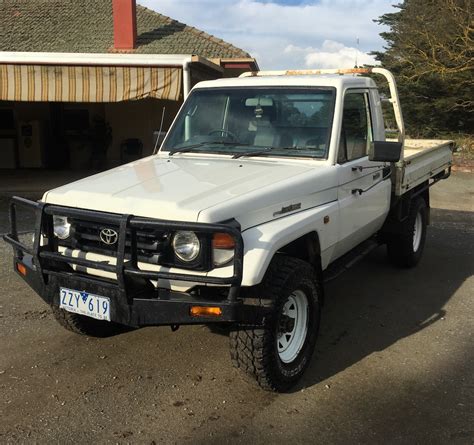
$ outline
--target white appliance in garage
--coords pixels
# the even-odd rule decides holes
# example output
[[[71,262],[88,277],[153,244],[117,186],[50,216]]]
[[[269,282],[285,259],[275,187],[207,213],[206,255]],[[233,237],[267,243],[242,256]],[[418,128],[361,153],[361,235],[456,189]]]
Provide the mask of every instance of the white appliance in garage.
[[[19,168],[40,168],[44,166],[43,127],[42,121],[34,120],[36,121],[20,122],[19,129],[18,148]]]

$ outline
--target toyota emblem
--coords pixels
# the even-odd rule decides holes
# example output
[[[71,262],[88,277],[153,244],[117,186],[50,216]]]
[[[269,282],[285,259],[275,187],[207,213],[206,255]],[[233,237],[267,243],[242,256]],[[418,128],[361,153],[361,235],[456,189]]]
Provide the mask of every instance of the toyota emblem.
[[[108,245],[112,245],[116,243],[118,239],[118,235],[117,231],[114,230],[109,228],[105,228],[100,231],[100,238],[102,242]]]

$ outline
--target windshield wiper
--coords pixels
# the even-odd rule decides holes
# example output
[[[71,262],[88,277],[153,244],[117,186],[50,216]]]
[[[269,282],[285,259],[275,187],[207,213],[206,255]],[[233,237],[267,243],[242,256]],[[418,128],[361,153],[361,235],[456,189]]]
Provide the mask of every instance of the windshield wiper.
[[[237,159],[241,157],[247,157],[263,155],[267,153],[272,150],[273,150],[274,147],[268,147],[258,150],[245,152],[234,154],[236,155],[232,156],[232,159]]]
[[[184,153],[192,151],[197,148],[207,145],[213,145],[236,146],[249,146],[249,144],[247,143],[243,143],[236,141],[232,142],[230,141],[208,141],[206,142],[202,142],[195,144],[176,149],[169,152],[169,156],[171,156],[176,153]]]
[[[203,143],[198,143],[200,144],[195,144],[188,146],[176,149],[177,150],[170,150],[169,155],[170,156],[174,155],[176,153],[184,153],[189,152],[203,145]]]

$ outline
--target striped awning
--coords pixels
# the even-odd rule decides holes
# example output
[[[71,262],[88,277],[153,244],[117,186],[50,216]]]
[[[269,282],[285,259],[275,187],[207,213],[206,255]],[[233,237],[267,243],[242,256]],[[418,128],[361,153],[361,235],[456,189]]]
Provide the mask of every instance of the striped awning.
[[[179,100],[181,92],[181,68],[172,67],[88,66],[30,65],[0,64],[0,100],[11,101],[60,102],[116,102],[139,99],[150,97],[160,99]]]

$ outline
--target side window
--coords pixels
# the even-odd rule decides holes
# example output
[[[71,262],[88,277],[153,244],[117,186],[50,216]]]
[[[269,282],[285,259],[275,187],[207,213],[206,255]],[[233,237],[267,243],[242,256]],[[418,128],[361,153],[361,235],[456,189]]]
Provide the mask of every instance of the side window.
[[[342,124],[338,155],[338,163],[342,163],[363,157],[367,155],[369,146],[373,139],[368,93],[363,93],[356,92],[346,94],[344,101]]]

